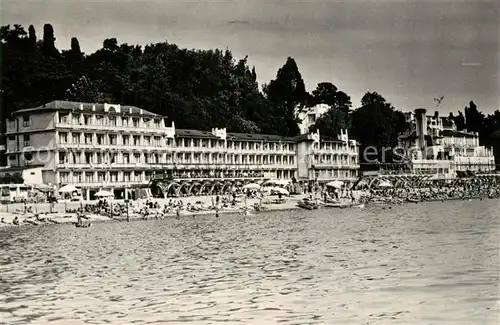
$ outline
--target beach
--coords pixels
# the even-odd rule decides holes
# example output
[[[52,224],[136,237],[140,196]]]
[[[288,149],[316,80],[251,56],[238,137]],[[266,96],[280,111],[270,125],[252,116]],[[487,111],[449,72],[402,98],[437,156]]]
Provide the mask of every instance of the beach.
[[[253,206],[261,202],[260,198],[252,198],[242,199],[231,206],[223,207],[222,204],[216,205],[215,203],[217,196],[196,196],[167,199],[155,198],[132,201],[129,204],[128,220],[159,218],[177,217],[177,210],[168,213],[164,213],[160,210],[171,202],[182,202],[183,209],[179,211],[180,216],[215,215],[217,210],[218,214],[239,213],[244,213],[246,206],[250,212],[254,210]],[[95,205],[98,201],[68,201],[52,204],[46,203],[28,204],[31,208],[31,213],[24,213],[24,204],[18,203],[0,206],[0,219],[3,218],[3,222],[0,223],[0,227],[14,226],[13,221],[16,216],[19,220],[19,226],[25,226],[44,225],[64,223],[74,223],[78,221],[76,210],[85,205]],[[285,198],[284,203],[272,203],[278,197],[266,197],[262,200],[262,211],[272,211],[297,209],[297,202],[303,199],[307,195],[294,195]],[[86,217],[90,222],[122,221],[127,220],[127,214],[123,213],[119,216],[115,216],[111,217],[97,213],[86,213]],[[151,209],[147,217],[140,213],[140,209],[145,206],[148,203],[157,203],[161,207],[157,209]],[[112,205],[126,206],[124,200],[112,200],[108,202]],[[186,206],[203,207],[197,211],[187,211]],[[39,218],[43,218],[46,220],[42,222],[36,221],[36,214]],[[74,212],[65,212],[65,210],[76,211]]]

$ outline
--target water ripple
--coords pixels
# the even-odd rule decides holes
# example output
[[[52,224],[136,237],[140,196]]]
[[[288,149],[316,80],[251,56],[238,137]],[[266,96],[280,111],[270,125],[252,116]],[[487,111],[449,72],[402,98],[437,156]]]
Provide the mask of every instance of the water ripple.
[[[498,200],[396,206],[391,209],[369,208],[362,210],[322,210],[311,212],[293,211],[257,214],[251,218],[234,215],[216,219],[210,216],[174,220],[104,223],[88,229],[78,229],[69,225],[0,229],[0,324],[287,324],[497,324],[499,311],[499,234]]]

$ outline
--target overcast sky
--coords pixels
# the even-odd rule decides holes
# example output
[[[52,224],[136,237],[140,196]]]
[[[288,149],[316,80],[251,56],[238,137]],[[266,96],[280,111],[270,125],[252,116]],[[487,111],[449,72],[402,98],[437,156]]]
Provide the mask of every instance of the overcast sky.
[[[288,56],[294,57],[309,91],[313,90],[318,82],[329,81],[351,96],[356,107],[365,91],[378,91],[398,108],[406,111],[419,107],[435,110],[434,97],[445,96],[440,110],[444,113],[461,109],[472,99],[486,113],[500,108],[499,31],[499,1],[446,1],[442,0],[428,1],[341,1],[242,0],[238,1],[126,0],[48,0],[42,1],[20,0],[0,0],[1,25],[19,23],[27,28],[32,23],[41,39],[44,22],[54,25],[57,48],[64,49],[70,47],[70,37],[77,37],[84,52],[90,53],[100,47],[105,38],[117,37],[118,41],[133,44],[144,44],[166,40],[182,47],[195,48],[229,48],[238,59],[248,54],[250,65],[255,65],[260,83],[268,82],[283,64]]]

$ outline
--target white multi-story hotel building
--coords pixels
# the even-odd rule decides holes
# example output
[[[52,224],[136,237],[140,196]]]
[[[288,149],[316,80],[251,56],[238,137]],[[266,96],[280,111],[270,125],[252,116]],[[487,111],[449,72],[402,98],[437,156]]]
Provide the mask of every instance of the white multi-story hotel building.
[[[436,114],[431,116],[426,116],[426,109],[421,108],[415,110],[415,112],[406,114],[407,120],[410,124],[410,129],[403,135],[399,139],[399,145],[406,150],[411,166],[413,172],[423,174],[436,174],[449,177],[454,177],[457,171],[461,172],[470,171],[475,172],[479,171],[486,172],[495,170],[495,161],[493,151],[479,144],[479,134],[476,132],[458,131],[455,126],[454,122],[445,117],[440,117]]]
[[[290,138],[273,135],[230,133],[224,128],[207,131],[176,129],[174,123],[168,125],[166,118],[136,107],[111,104],[93,104],[62,101],[54,101],[39,107],[15,111],[8,121],[6,147],[8,166],[19,167],[41,166],[43,183],[56,187],[71,184],[82,189],[85,197],[92,198],[94,193],[100,189],[112,190],[119,197],[128,198],[127,189],[133,187],[147,187],[153,179],[169,183],[162,187],[166,191],[182,189],[189,192],[199,184],[197,193],[201,193],[204,187],[214,189],[217,184],[230,184],[269,179],[283,179],[301,182],[325,182],[337,179],[354,182],[359,171],[358,144],[348,138],[347,132],[342,133],[339,140],[321,139],[319,132]]]

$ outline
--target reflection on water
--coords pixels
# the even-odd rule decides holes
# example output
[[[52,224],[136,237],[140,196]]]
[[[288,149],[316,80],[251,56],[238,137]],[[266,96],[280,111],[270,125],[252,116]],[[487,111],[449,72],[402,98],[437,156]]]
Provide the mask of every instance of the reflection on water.
[[[435,203],[369,208],[362,210],[328,210],[264,213],[252,216],[203,217],[167,220],[99,224],[87,229],[66,225],[0,230],[0,323],[5,324],[216,324],[418,324],[498,324],[499,266],[499,200]]]

